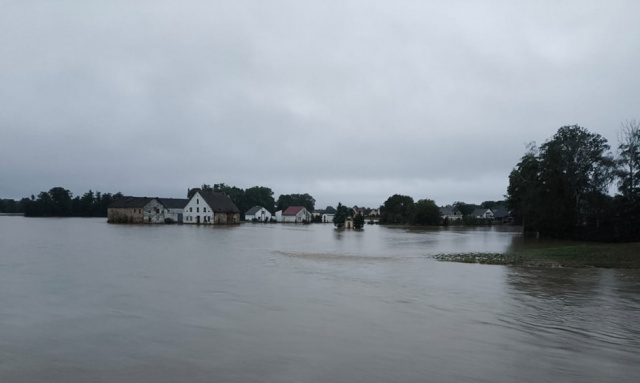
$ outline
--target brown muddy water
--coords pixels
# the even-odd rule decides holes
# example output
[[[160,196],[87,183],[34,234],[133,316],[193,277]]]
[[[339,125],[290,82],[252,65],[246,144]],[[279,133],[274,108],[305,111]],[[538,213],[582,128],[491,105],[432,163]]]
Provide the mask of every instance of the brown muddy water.
[[[102,219],[0,217],[0,382],[492,382],[640,382],[640,270],[569,269],[543,269],[437,262],[430,255],[449,252],[497,252],[526,245],[517,233],[492,229],[409,230],[366,225],[364,232],[336,231],[329,225],[244,224],[236,227],[109,225]]]

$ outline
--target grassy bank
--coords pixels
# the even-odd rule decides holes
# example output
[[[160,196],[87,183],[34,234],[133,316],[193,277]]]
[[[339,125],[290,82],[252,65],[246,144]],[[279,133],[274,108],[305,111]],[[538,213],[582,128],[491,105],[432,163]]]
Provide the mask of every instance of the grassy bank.
[[[520,250],[512,253],[471,253],[439,254],[434,256],[437,260],[455,262],[505,265],[539,267],[578,267],[583,268],[588,267],[613,268],[640,269],[640,243],[625,243],[623,244],[589,244]]]

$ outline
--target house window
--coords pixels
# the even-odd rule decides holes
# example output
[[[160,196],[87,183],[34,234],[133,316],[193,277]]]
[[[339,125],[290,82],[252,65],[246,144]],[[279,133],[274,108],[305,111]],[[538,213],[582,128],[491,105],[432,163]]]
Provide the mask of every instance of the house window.
[[[196,199],[196,203],[199,204],[199,199]]]
[[[206,207],[203,207],[203,212],[206,212]]]
[[[197,212],[199,212],[199,206],[197,209]]]
[[[190,206],[189,211],[192,212],[192,207],[191,208]]]

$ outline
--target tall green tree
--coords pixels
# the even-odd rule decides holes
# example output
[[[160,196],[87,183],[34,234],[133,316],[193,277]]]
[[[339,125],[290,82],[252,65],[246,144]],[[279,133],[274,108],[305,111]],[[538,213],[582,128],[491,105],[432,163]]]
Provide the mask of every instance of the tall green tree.
[[[287,194],[280,195],[276,203],[276,210],[284,210],[291,206],[304,206],[309,212],[313,212],[315,209],[315,200],[312,196],[307,193],[302,194]]]
[[[338,228],[342,228],[344,225],[346,220],[349,216],[349,209],[345,206],[340,203],[339,203],[336,209],[336,210],[333,221],[334,225]]]
[[[410,222],[413,214],[414,202],[412,197],[403,195],[395,194],[387,199],[381,208],[381,213],[380,222],[384,224],[402,224]]]
[[[565,237],[570,237],[596,222],[601,208],[600,204],[606,196],[607,187],[612,180],[612,168],[613,162],[606,139],[579,126],[562,126],[553,137],[540,146],[538,153],[531,151],[524,156],[509,177],[508,198],[509,205],[524,222],[529,227],[543,235]],[[530,224],[526,220],[531,215]]]
[[[247,210],[254,206],[261,206],[273,213],[276,205],[273,192],[271,188],[260,186],[255,186],[245,190],[244,195],[244,199],[243,204],[247,206],[246,210],[242,210],[243,212]]]
[[[415,203],[414,212],[412,223],[416,225],[437,225],[441,224],[442,220],[439,207],[435,203],[432,199],[421,199]]]

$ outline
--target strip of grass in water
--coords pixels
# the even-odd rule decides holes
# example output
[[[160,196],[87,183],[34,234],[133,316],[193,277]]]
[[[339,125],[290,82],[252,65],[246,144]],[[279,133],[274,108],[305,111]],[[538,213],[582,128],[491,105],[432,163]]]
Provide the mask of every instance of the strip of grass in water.
[[[545,267],[588,267],[613,268],[640,269],[640,243],[626,243],[624,244],[590,244],[544,248],[527,249],[506,253],[467,253],[438,254],[433,257],[439,261],[522,266]]]

